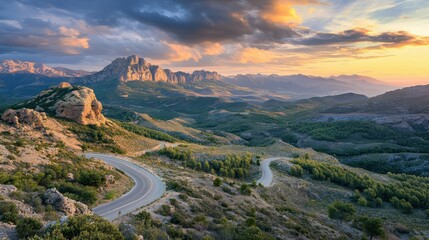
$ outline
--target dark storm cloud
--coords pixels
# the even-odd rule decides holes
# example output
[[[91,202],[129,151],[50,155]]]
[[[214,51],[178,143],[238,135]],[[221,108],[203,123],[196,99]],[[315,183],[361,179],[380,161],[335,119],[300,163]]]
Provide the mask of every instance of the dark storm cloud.
[[[404,43],[408,43],[420,40],[421,38],[403,31],[395,32],[387,32],[379,34],[373,35],[366,29],[352,29],[337,33],[317,33],[309,37],[298,39],[291,42],[302,45],[314,46],[315,45],[326,45],[339,44],[352,43],[365,42],[384,43],[397,44]]]
[[[149,1],[127,0],[120,1],[112,0],[102,0],[86,1],[80,0],[68,1],[46,0],[18,0],[25,4],[47,9],[52,8],[65,10],[83,18],[88,24],[103,25],[113,27],[120,25],[120,19],[140,22],[143,26],[151,26],[168,33],[171,38],[182,43],[193,44],[204,42],[214,42],[234,40],[247,36],[255,36],[248,38],[260,42],[284,42],[286,38],[298,35],[292,28],[286,25],[280,26],[267,21],[254,12],[261,10],[262,6],[268,5],[275,0],[263,1],[243,0],[200,0],[196,1],[186,0],[153,0]]]

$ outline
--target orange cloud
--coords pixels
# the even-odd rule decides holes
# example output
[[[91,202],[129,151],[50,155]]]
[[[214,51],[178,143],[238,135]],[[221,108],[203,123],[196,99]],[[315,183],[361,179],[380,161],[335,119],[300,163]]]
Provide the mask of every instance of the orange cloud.
[[[201,54],[197,51],[187,46],[179,44],[169,43],[164,41],[163,43],[167,45],[170,49],[171,51],[169,55],[168,56],[170,61],[185,61],[191,59],[192,59],[197,62],[200,58],[201,60]]]
[[[278,24],[287,25],[299,23],[301,22],[301,18],[296,11],[292,6],[297,5],[319,4],[319,0],[272,0],[262,12],[261,17],[267,21]]]
[[[272,62],[279,58],[279,54],[276,53],[271,51],[255,48],[245,48],[244,50],[240,52],[235,56],[235,60],[239,61],[241,63],[267,63]]]
[[[61,37],[58,38],[59,45],[63,47],[64,52],[68,54],[79,54],[79,49],[88,49],[89,47],[89,38],[83,37],[79,37],[80,33],[78,30],[62,26],[60,27],[59,28],[59,32],[61,36]]]
[[[222,45],[219,43],[207,43],[202,47],[204,47],[203,54],[206,55],[218,55],[222,53],[223,53],[224,49],[223,45]]]

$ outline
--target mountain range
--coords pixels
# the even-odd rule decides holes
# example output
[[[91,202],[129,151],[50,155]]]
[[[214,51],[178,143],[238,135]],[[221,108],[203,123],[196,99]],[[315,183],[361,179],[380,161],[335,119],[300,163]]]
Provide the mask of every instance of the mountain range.
[[[77,80],[77,82],[86,83],[84,84],[102,82],[100,81],[119,80],[120,82],[139,81],[145,81],[166,82],[178,84],[190,83],[205,80],[220,80],[221,76],[215,72],[211,72],[202,70],[193,72],[192,74],[183,72],[174,72],[168,69],[164,69],[157,65],[153,65],[143,58],[136,55],[133,55],[126,58],[116,58],[113,62],[97,73],[86,76]]]
[[[222,80],[225,82],[239,86],[262,90],[278,94],[285,94],[290,96],[293,98],[303,98],[341,94],[351,92],[373,96],[374,96],[396,88],[388,84],[369,77],[357,75],[345,75],[329,77],[311,76],[299,74],[295,75],[289,75],[283,76],[274,74],[270,75],[256,74],[248,74],[246,75],[238,75],[231,77],[227,77]]]
[[[162,88],[164,93],[172,91],[181,95],[226,97],[230,98],[240,94],[240,99],[247,101],[264,101],[269,99],[290,100],[341,94],[352,92],[372,96],[378,95],[395,88],[385,83],[369,77],[354,75],[345,75],[329,77],[321,77],[302,75],[303,74],[285,76],[256,74],[238,75],[230,77],[222,76],[215,72],[200,70],[189,73],[179,71],[175,72],[150,63],[145,59],[136,55],[127,57],[117,58],[99,72],[90,72],[82,70],[73,70],[61,67],[50,67],[44,64],[17,60],[5,60],[0,63],[0,92],[9,92],[10,98],[23,99],[32,97],[36,92],[64,81],[80,85],[100,85],[113,87],[127,85],[138,82],[141,88]],[[128,95],[124,91],[121,95]]]
[[[90,74],[90,72],[83,70],[72,70],[67,68],[59,67],[50,67],[42,63],[31,62],[27,61],[13,60],[3,60],[0,64],[0,74],[18,74],[22,73],[42,75],[48,77],[81,77]]]

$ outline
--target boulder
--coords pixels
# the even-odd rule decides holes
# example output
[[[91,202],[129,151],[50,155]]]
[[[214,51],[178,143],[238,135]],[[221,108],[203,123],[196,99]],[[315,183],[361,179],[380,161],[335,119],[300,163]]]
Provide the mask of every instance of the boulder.
[[[92,89],[86,88],[80,88],[69,93],[55,103],[52,110],[55,110],[56,116],[65,118],[70,119],[78,123],[85,125],[89,124],[100,125],[105,124],[106,120],[102,113],[102,105],[97,99]]]
[[[68,216],[71,216],[79,214],[92,214],[92,212],[88,207],[87,205],[64,196],[55,188],[47,189],[43,196],[44,202],[46,204],[52,205],[56,211],[59,211],[63,213]]]
[[[72,85],[70,83],[66,82],[62,82],[56,87],[61,88],[72,88]]]
[[[12,124],[16,127],[19,128],[23,124],[28,125],[34,128],[44,128],[44,123],[47,118],[46,114],[42,112],[38,112],[32,109],[23,108],[21,109],[16,109],[18,110],[10,109],[6,110],[2,115],[2,119],[7,122]]]
[[[105,124],[106,120],[102,113],[102,104],[97,99],[92,89],[85,87],[75,87],[64,81],[57,86],[43,91],[33,99],[27,101],[19,104],[16,106],[35,108],[37,111],[31,110],[24,110],[35,116],[28,120],[24,118],[24,122],[30,120],[34,121],[36,126],[41,126],[41,122],[36,120],[40,114],[41,118],[46,118],[46,114],[38,111],[42,111],[55,116],[69,119],[84,125],[91,124],[99,126]],[[17,114],[12,110],[8,110],[4,115],[8,122],[16,123],[16,119],[12,119],[16,114],[18,117],[18,124],[23,121],[20,119],[28,115]]]

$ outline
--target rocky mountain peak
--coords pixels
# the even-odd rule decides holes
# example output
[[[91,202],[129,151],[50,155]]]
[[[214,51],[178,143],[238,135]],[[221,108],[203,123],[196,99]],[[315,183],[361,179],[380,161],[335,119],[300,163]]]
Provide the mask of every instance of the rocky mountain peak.
[[[0,73],[28,73],[39,74],[51,77],[64,77],[68,76],[64,73],[60,71],[58,71],[53,68],[46,66],[45,64],[26,61],[14,60],[3,60],[0,64]]]
[[[221,76],[215,72],[210,72],[202,70],[196,71],[192,74],[181,72],[174,72],[168,69],[164,69],[160,66],[151,64],[143,58],[136,55],[134,55],[124,58],[117,58],[110,64],[101,71],[78,80],[84,83],[94,83],[104,81],[118,81],[122,82],[137,81],[149,81],[177,83],[187,83],[205,80],[220,80]]]
[[[50,67],[44,64],[35,62],[15,60],[3,60],[0,64],[0,73],[5,74],[23,73],[27,73],[43,75],[49,77],[80,77],[88,74],[88,72],[81,70],[73,70],[65,68],[59,67]]]

